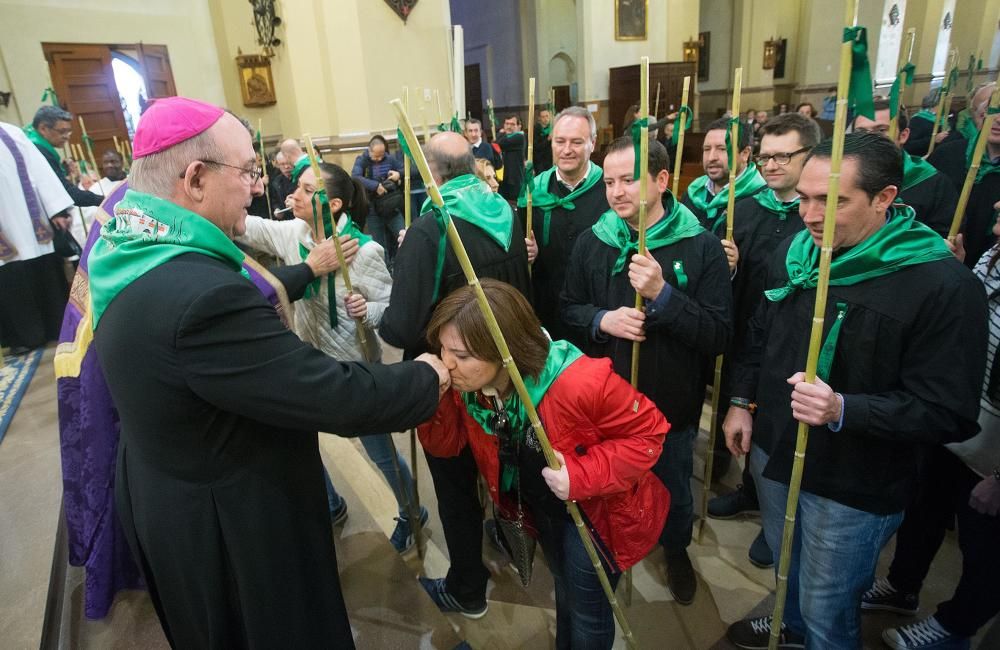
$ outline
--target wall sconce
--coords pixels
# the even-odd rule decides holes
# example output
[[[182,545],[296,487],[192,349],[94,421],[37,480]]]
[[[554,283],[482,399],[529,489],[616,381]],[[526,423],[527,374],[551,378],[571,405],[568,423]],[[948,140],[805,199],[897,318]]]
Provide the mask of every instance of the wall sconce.
[[[763,64],[763,69],[770,70],[775,68],[776,59],[779,42],[772,37],[771,40],[765,41],[764,45]]]
[[[6,92],[0,91],[0,106],[7,108],[9,105],[10,100],[12,96],[12,92]]]
[[[685,62],[697,62],[699,58],[699,53],[700,45],[699,41],[691,39],[683,43],[683,49],[682,60]]]

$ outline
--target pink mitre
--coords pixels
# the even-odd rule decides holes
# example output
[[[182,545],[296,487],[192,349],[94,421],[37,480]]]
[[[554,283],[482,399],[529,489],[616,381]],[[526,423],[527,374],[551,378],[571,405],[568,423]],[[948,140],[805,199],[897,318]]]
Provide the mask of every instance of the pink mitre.
[[[140,119],[136,129],[133,144],[133,158],[139,158],[160,152],[204,132],[219,120],[225,112],[222,108],[189,98],[175,96],[156,99],[148,106]]]

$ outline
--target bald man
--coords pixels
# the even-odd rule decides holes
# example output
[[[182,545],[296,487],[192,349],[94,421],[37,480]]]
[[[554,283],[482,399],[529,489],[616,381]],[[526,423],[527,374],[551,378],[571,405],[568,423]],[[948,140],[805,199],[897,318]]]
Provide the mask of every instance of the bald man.
[[[288,163],[290,163],[293,167],[298,161],[307,156],[301,147],[298,141],[294,139],[286,139],[281,144],[279,150],[281,154],[283,154]]]
[[[425,149],[434,179],[439,185],[454,223],[463,241],[473,266],[481,278],[492,278],[509,283],[530,298],[530,282],[524,233],[508,203],[475,176],[475,161],[467,140],[459,133],[446,132],[435,135]],[[421,582],[441,610],[461,613],[469,618],[480,618],[487,610],[485,592],[489,573],[482,561],[482,510],[477,497],[476,484],[477,468],[467,446],[457,456],[441,457],[425,452],[434,483],[451,564],[447,578],[421,578]],[[439,265],[440,246],[445,235],[429,203],[425,202],[421,216],[413,222],[396,257],[390,303],[383,316],[379,332],[384,341],[405,350],[404,358],[413,358],[427,349],[425,337],[426,326],[437,303],[450,292],[466,283],[463,273],[450,246],[445,245],[443,262]],[[462,202],[453,201],[461,193]]]

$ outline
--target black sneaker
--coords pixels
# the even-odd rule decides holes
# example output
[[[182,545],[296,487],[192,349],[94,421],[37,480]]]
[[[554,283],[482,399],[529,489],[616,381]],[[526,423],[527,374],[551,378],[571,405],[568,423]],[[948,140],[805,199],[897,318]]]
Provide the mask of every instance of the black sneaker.
[[[459,613],[467,618],[475,620],[483,617],[488,609],[488,604],[485,598],[479,603],[467,604],[460,603],[447,589],[445,578],[432,579],[420,576],[419,580],[421,585],[442,612],[452,612]]]
[[[748,494],[748,490],[740,483],[734,492],[726,495],[715,497],[709,500],[707,511],[710,518],[721,519],[730,519],[742,514],[759,514],[759,505],[756,494]]]
[[[667,574],[667,586],[676,603],[687,606],[693,602],[697,586],[697,582],[694,570],[686,550],[678,552],[666,552]]]
[[[772,617],[766,616],[758,618],[744,619],[729,626],[726,635],[727,639],[736,646],[747,650],[767,650],[769,647]],[[777,648],[782,649],[800,649],[805,647],[803,635],[796,634],[782,624]]]
[[[768,544],[764,535],[763,530],[761,530],[750,546],[748,553],[748,559],[754,566],[764,569],[768,569],[774,567],[774,558],[773,553]]]
[[[911,616],[917,613],[919,605],[918,595],[899,591],[885,578],[876,578],[872,586],[863,594],[861,606],[862,610],[873,611],[886,611]]]
[[[936,617],[932,616],[914,623],[897,628],[885,629],[882,634],[883,641],[890,647],[896,650],[921,650],[925,649],[946,650],[967,650],[972,646],[969,638],[955,636],[949,632],[937,621]]]

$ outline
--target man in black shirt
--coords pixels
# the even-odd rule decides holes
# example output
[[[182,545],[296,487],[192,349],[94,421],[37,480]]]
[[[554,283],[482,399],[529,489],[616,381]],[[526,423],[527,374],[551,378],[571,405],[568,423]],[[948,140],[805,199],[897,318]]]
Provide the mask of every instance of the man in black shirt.
[[[693,467],[693,448],[705,394],[705,372],[712,358],[724,350],[732,333],[732,300],[727,262],[715,236],[703,229],[695,216],[669,193],[669,158],[664,147],[654,140],[649,143],[647,238],[648,251],[644,257],[637,254],[639,183],[634,177],[635,155],[630,136],[615,139],[606,155],[603,179],[610,210],[577,238],[566,272],[566,279],[560,302],[562,318],[572,328],[588,356],[612,358],[616,373],[629,379],[633,342],[641,340],[638,386],[668,418],[672,427],[653,471],[671,493],[671,508],[659,540],[666,554],[668,588],[677,602],[686,606],[693,601],[697,582],[686,550],[692,537],[693,502],[690,484]],[[636,292],[644,298],[645,312],[634,308]]]
[[[977,431],[977,415],[986,355],[987,324],[986,301],[982,286],[951,254],[938,234],[916,221],[911,208],[893,203],[904,176],[897,145],[874,133],[854,133],[845,138],[823,346],[815,383],[805,383],[804,374],[815,300],[817,269],[831,167],[832,141],[824,141],[810,153],[797,186],[805,229],[779,247],[769,269],[765,299],[750,324],[745,345],[737,358],[732,399],[723,430],[733,455],[750,454],[767,541],[779,550],[798,423],[810,425],[790,568],[781,643],[827,648],[861,647],[860,600],[872,582],[880,550],[895,531],[916,487],[919,463],[931,445],[966,439]],[[765,647],[770,633],[770,616],[733,623],[727,637],[740,648]]]
[[[504,170],[499,192],[505,199],[512,202],[517,200],[523,180],[526,157],[527,141],[526,136],[522,129],[521,118],[516,114],[512,114],[504,119],[503,128],[499,131],[497,141],[502,153],[502,166]]]
[[[941,173],[932,165],[921,158],[902,150],[904,177],[897,200],[912,207],[915,211],[917,220],[930,227],[943,237],[947,235],[959,196],[947,177]],[[890,106],[888,100],[876,100],[875,105],[875,119],[871,120],[861,115],[855,117],[853,123],[853,131],[873,131],[887,136],[890,125]],[[910,136],[909,123],[905,110],[901,108],[898,117],[898,130],[897,143],[902,149]]]
[[[42,153],[77,207],[88,207],[99,206],[103,200],[103,196],[81,189],[69,181],[65,170],[59,156],[58,150],[68,143],[72,132],[72,114],[57,106],[45,105],[37,111],[30,127],[26,127],[25,132]]]
[[[472,149],[473,157],[484,159],[490,162],[496,171],[503,168],[503,158],[501,154],[494,149],[493,145],[485,140],[483,136],[482,125],[481,121],[475,118],[471,118],[465,121],[464,134]]]

